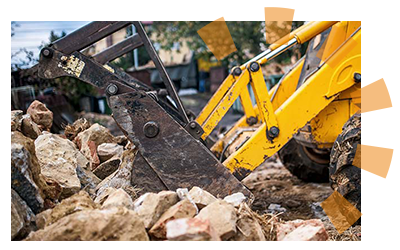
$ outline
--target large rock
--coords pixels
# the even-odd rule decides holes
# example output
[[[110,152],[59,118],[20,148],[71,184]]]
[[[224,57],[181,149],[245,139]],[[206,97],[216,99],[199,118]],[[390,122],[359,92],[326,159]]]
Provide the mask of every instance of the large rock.
[[[103,203],[102,208],[118,207],[120,206],[125,207],[129,209],[132,209],[133,207],[133,203],[132,199],[123,189],[119,188],[109,194],[107,198]]]
[[[57,205],[52,209],[50,213],[46,211],[41,213],[48,213],[50,214],[44,216],[40,215],[40,216],[45,218],[45,222],[44,225],[45,227],[55,223],[62,218],[71,214],[81,211],[94,209],[99,207],[90,197],[87,192],[81,190],[80,192],[70,197],[63,200]]]
[[[126,192],[135,200],[137,193],[137,189],[134,188],[131,183],[131,175],[133,167],[133,164],[137,150],[128,150],[123,153],[122,157],[122,161],[117,171],[116,171],[101,182],[100,182],[96,188],[96,195],[98,196],[109,187],[117,188],[122,188]]]
[[[280,241],[326,241],[329,237],[321,220],[317,219],[313,219],[311,220],[298,220],[290,221],[282,223],[277,226],[277,240]]]
[[[223,240],[228,240],[236,234],[236,223],[237,219],[236,212],[234,206],[222,200],[218,200],[203,208],[200,213],[195,217],[204,220],[209,220],[211,225],[216,231],[217,235]]]
[[[91,125],[86,119],[82,118],[81,118],[77,120],[72,124],[69,124],[65,127],[64,132],[64,136],[65,134],[66,138],[72,141],[75,139],[78,134],[84,131],[90,127]]]
[[[53,113],[42,103],[36,100],[32,102],[27,111],[31,118],[39,127],[42,131],[50,131],[51,125],[52,127],[53,117]]]
[[[13,189],[11,189],[11,239],[14,240],[22,239],[30,233],[31,231],[36,229],[35,224],[35,216],[31,209],[27,205]]]
[[[42,133],[38,125],[31,119],[29,114],[27,114],[22,117],[21,132],[26,136],[34,140]]]
[[[167,236],[167,240],[178,241],[219,241],[220,239],[213,228],[211,226],[208,220],[203,221],[203,220],[196,218],[181,218],[183,219],[178,219],[170,221],[166,224]]]
[[[113,143],[115,139],[111,134],[108,129],[96,123],[89,128],[80,133],[76,136],[75,141],[81,151],[91,163],[91,170],[95,169],[100,163],[97,153],[97,147],[104,143]]]
[[[41,168],[41,173],[48,178],[54,180],[59,183],[63,190],[60,198],[62,199],[70,196],[78,192],[81,188],[81,184],[76,171],[78,164],[78,160],[80,153],[72,142],[57,135],[47,133],[41,135],[35,140],[36,152]]]
[[[97,148],[97,152],[101,162],[104,162],[110,159],[115,156],[121,157],[120,156],[123,151],[123,146],[119,145],[116,143],[102,143],[104,144],[100,144]]]
[[[240,207],[239,206],[242,202],[246,200],[246,197],[242,194],[244,193],[239,192],[225,197],[224,200],[225,201],[231,204],[236,207]]]
[[[201,209],[214,202],[217,201],[217,197],[216,199],[213,195],[206,191],[200,188],[195,186],[190,190],[189,194],[191,198],[198,208]]]
[[[35,148],[33,140],[24,136],[21,132],[15,131],[11,133],[11,186],[29,206],[35,214],[36,213],[40,212],[44,204],[44,196],[41,188],[44,186],[43,181],[40,175],[40,167],[35,152]]]
[[[197,208],[188,199],[184,199],[171,207],[166,211],[154,225],[150,230],[149,233],[152,236],[158,239],[165,239],[166,237],[166,225],[169,221],[182,218],[191,218],[195,216],[197,211]]]
[[[146,229],[150,229],[158,220],[164,212],[179,201],[178,197],[176,193],[172,191],[162,191],[157,194],[153,193],[148,193],[144,194],[138,198],[135,202],[134,206],[136,211],[143,221]]]
[[[74,213],[62,218],[53,224],[46,227],[44,229],[33,232],[26,238],[26,240],[33,241],[43,240],[48,241],[91,241],[99,240],[144,241],[149,239],[143,224],[139,216],[131,210],[121,207],[114,207],[104,210],[95,209],[93,210],[85,210]]]
[[[19,110],[14,110],[12,111],[11,112],[11,131],[20,131],[21,129],[22,119],[23,115],[23,111]]]

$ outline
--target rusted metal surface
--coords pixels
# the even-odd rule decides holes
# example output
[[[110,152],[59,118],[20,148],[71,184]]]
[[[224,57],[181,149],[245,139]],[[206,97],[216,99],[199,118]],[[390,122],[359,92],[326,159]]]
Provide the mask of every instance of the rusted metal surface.
[[[173,190],[182,187],[190,188],[194,186],[200,187],[215,195],[222,197],[229,194],[237,192],[241,192],[247,196],[251,196],[250,191],[245,188],[215,157],[204,145],[194,138],[181,126],[169,117],[167,113],[151,98],[144,93],[138,92],[133,92],[110,97],[110,103],[114,118],[119,124],[124,133],[138,148],[141,155],[148,164],[142,164],[134,167],[137,168],[145,168],[149,166],[157,175],[158,178],[153,178],[155,182],[161,181],[168,189]],[[150,138],[145,136],[142,131],[145,124],[150,121],[158,124],[159,130],[157,136]],[[154,183],[148,180],[149,175],[146,175],[146,181],[138,184],[141,187]],[[135,170],[141,173],[148,173],[152,171],[146,169],[141,170],[143,171]],[[137,180],[133,176],[132,181],[139,181],[139,175],[136,175]]]

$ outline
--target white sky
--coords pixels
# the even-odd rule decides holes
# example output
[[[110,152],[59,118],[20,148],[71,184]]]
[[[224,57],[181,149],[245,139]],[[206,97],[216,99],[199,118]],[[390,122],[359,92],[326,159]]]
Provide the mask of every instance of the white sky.
[[[13,37],[11,37],[11,52],[12,54],[18,51],[22,48],[25,48],[30,51],[34,52],[34,54],[38,59],[39,51],[39,46],[43,43],[47,43],[49,40],[50,32],[53,30],[56,34],[60,34],[64,30],[67,34],[78,28],[88,23],[88,21],[15,21],[20,26],[15,28]],[[17,62],[20,57],[12,58],[12,63]]]

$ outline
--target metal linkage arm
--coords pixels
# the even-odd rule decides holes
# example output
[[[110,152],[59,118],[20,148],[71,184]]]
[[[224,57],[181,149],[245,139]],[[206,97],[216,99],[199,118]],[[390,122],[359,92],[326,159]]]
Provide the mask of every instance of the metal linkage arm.
[[[117,31],[133,23],[129,21],[95,21],[97,22],[92,22],[62,38],[61,38],[53,43],[52,46],[55,49],[66,54],[69,54],[75,51],[79,51]]]
[[[131,36],[116,44],[111,46],[104,50],[94,55],[93,58],[95,60],[100,64],[104,64],[114,60],[114,59],[118,58],[131,51],[143,45],[143,43],[139,35],[135,34]]]

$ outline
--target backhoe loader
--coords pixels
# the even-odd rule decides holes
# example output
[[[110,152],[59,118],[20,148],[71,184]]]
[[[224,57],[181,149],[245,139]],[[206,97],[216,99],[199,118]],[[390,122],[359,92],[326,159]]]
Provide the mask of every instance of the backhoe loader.
[[[164,66],[140,22],[116,21],[112,22],[93,22],[73,32],[41,50],[38,68],[40,78],[50,79],[65,76],[75,77],[104,91],[115,120],[122,131],[138,150],[131,176],[132,185],[138,186],[144,192],[198,186],[217,196],[223,196],[240,191],[251,200],[252,194],[240,181],[270,157],[277,153],[282,161],[293,174],[304,180],[315,181],[326,181],[330,177],[332,187],[343,195],[361,210],[361,178],[360,169],[351,165],[356,148],[361,139],[361,122],[359,113],[361,102],[361,22],[345,21],[322,21],[308,22],[273,44],[265,51],[241,66],[234,67],[196,119],[190,119]],[[109,62],[143,45],[165,83],[165,89],[155,90],[117,68]],[[302,44],[309,42],[307,53],[283,77],[275,87],[268,92],[261,66],[297,44]],[[239,97],[245,115],[217,141],[209,147],[209,136]],[[134,25],[137,33],[93,56],[86,56],[82,51],[89,46],[128,25]],[[248,88],[253,90],[256,102],[252,103]]]

